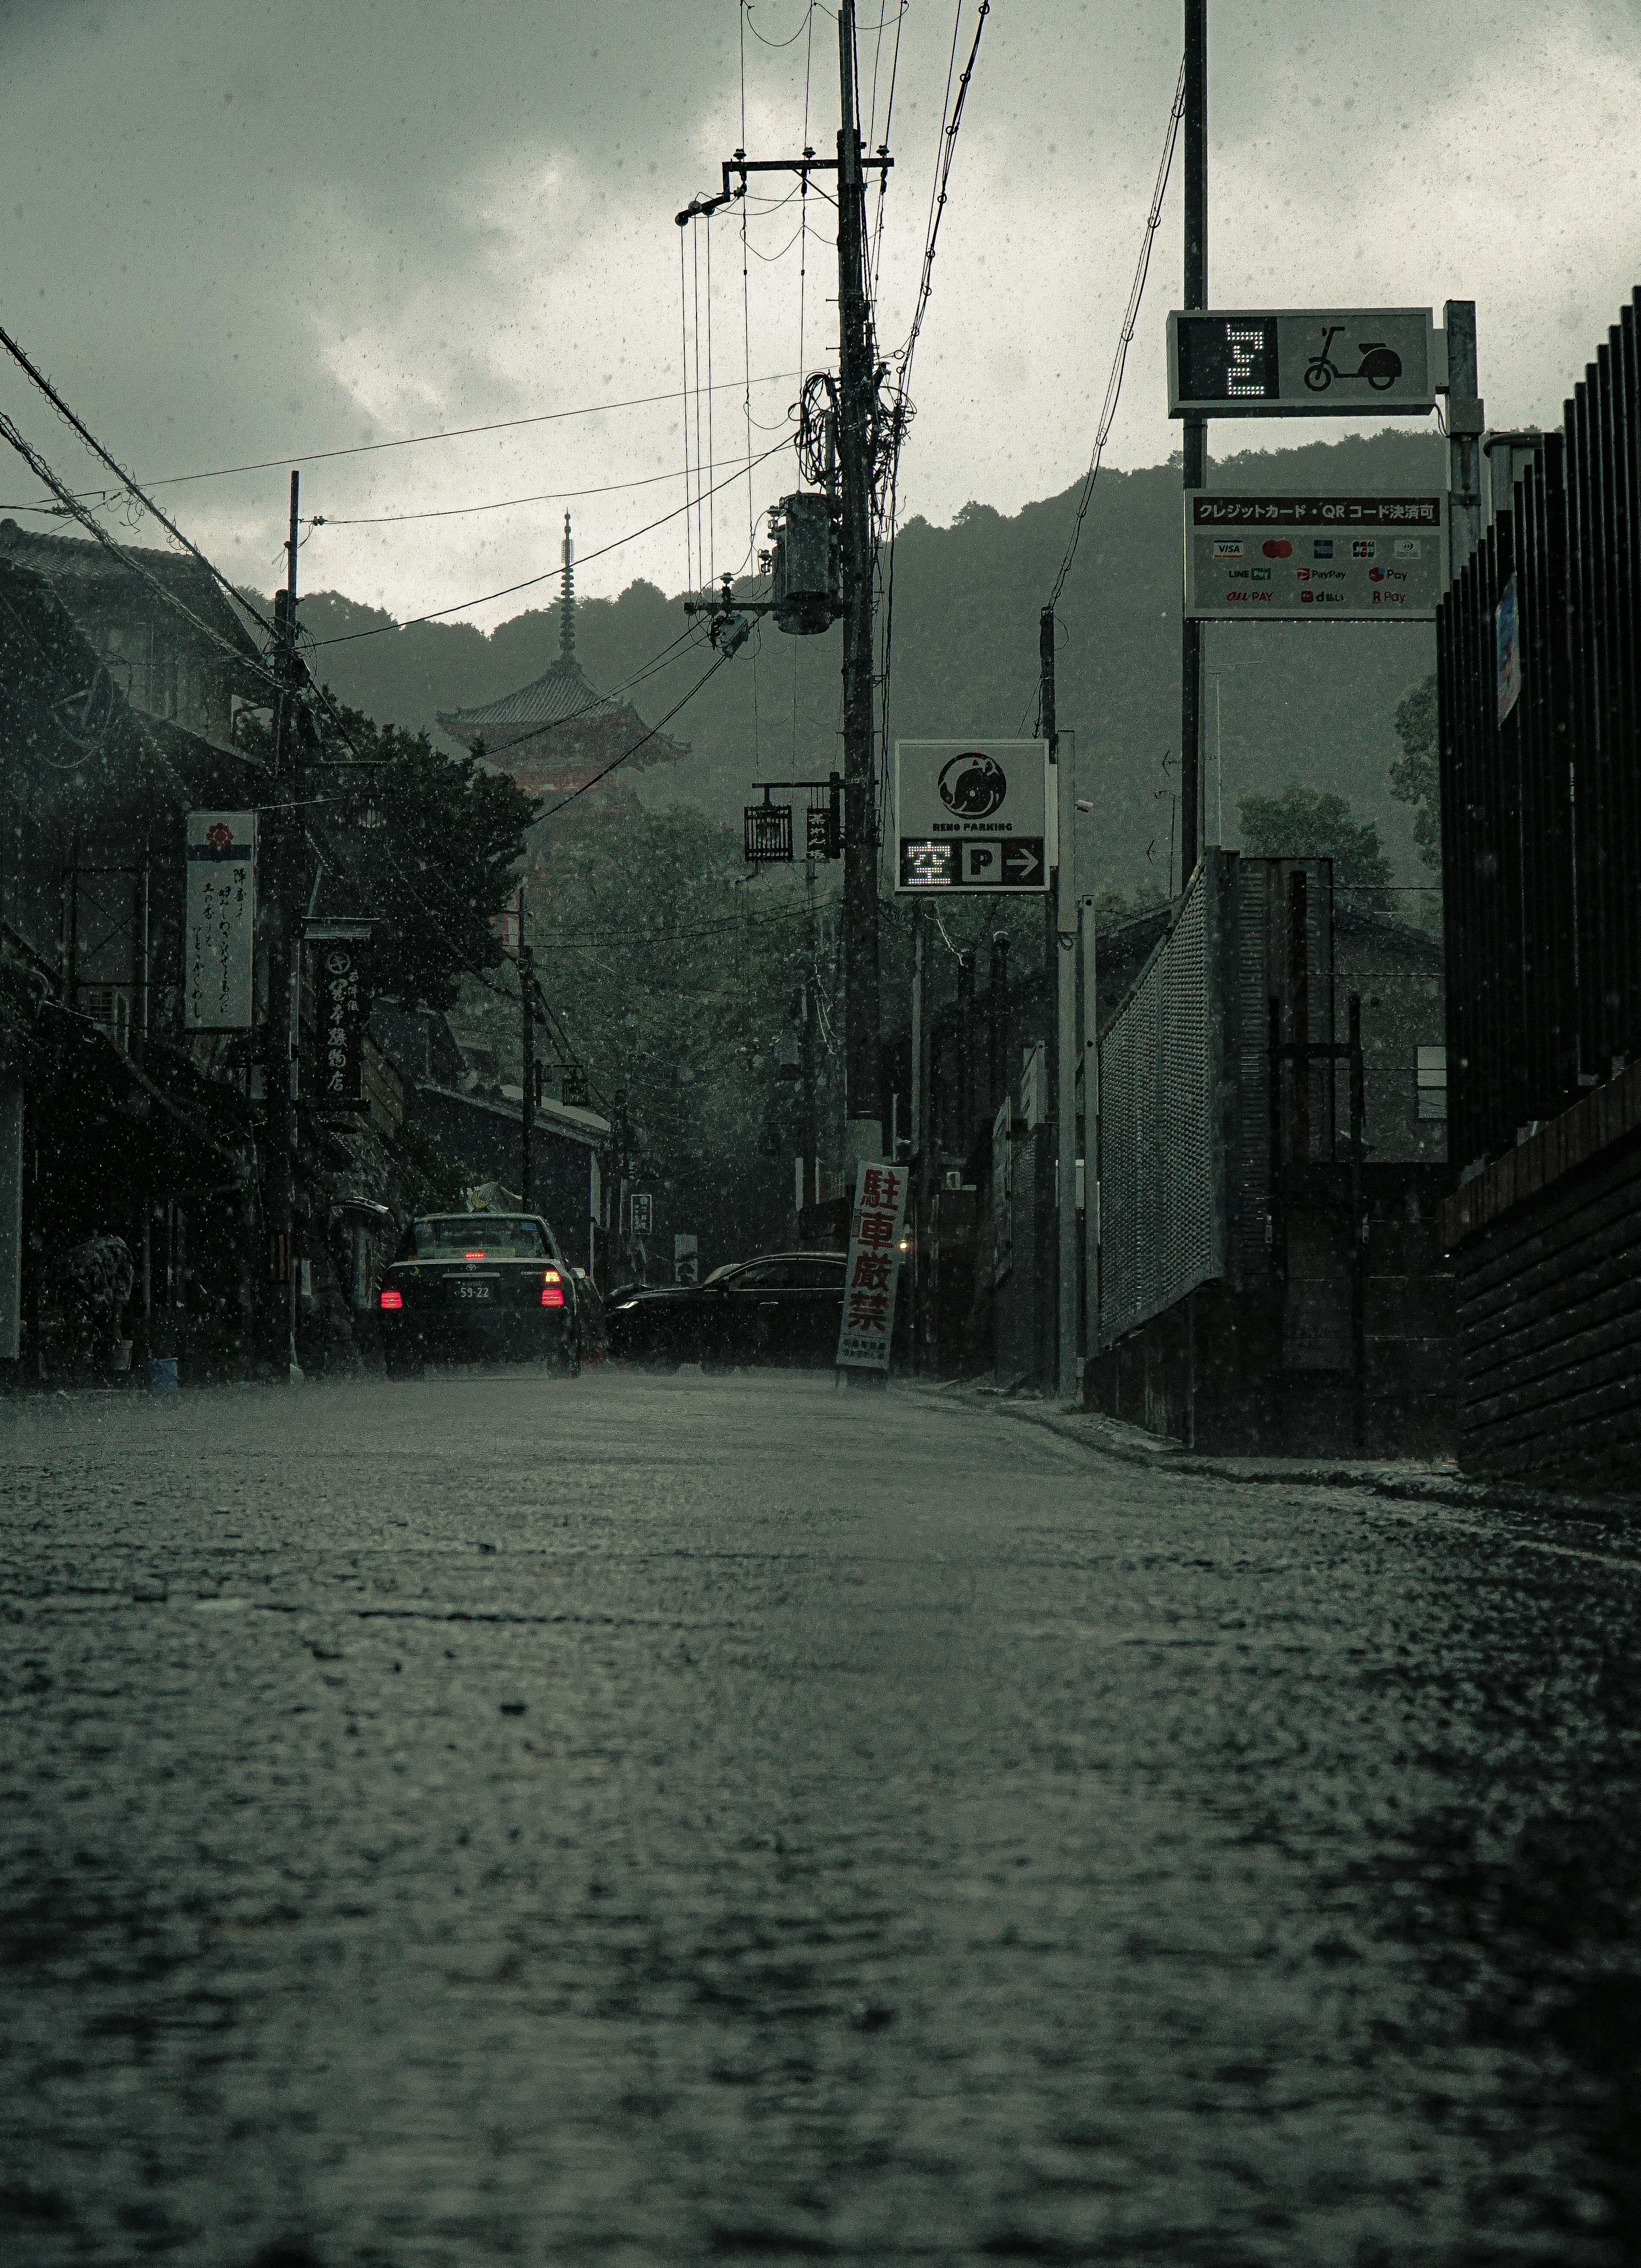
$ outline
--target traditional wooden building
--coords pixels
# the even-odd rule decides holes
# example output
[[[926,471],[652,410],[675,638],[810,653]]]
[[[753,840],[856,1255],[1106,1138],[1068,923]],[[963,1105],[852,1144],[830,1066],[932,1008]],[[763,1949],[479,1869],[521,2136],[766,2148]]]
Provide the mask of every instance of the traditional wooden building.
[[[511,775],[521,787],[548,799],[599,784],[591,800],[602,808],[635,800],[631,774],[636,769],[676,760],[688,753],[687,746],[648,727],[632,703],[600,694],[586,675],[577,656],[573,538],[567,512],[563,535],[559,657],[543,674],[497,700],[437,716],[439,725],[451,738]]]

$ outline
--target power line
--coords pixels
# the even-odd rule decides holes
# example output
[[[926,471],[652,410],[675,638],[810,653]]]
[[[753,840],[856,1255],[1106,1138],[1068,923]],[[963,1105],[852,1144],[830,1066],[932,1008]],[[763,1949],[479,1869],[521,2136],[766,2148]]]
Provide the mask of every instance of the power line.
[[[253,660],[212,625],[204,622],[139,562],[116,543],[62,483],[45,459],[30,445],[9,416],[0,412],[0,436],[21,456],[40,480],[63,499],[66,507],[86,528],[94,540],[128,571],[136,576],[169,608],[181,616],[201,636],[240,666],[254,671],[277,689],[279,681],[260,659]]]
[[[701,689],[730,657],[728,652],[721,650],[702,676],[662,718],[628,749],[540,815],[542,820],[550,819],[628,761],[659,733]]]
[[[1081,533],[1119,401],[1129,349],[1135,332],[1185,103],[1185,67],[1182,62],[1165,135],[1164,144],[1120,336],[1115,354],[1090,464],[1083,484],[1069,541],[1047,605],[1053,609],[1063,592],[1078,547]]]
[[[11,335],[0,327],[0,343],[91,451],[120,479],[125,487],[238,604],[242,605],[269,636],[273,636],[273,625],[243,598],[209,558],[150,499],[78,417]],[[89,518],[51,477],[47,482],[92,533],[101,534]],[[27,453],[15,426],[6,437]]]
[[[188,483],[269,469],[278,469],[461,438],[467,438],[671,401],[675,398],[670,392],[593,404],[456,429],[449,429],[325,450],[292,453],[269,460],[173,475],[146,482],[146,489]],[[784,382],[801,372],[768,373],[750,382],[755,386]],[[1,505],[5,510],[34,511],[50,508],[32,504]],[[121,474],[121,480],[131,493],[143,499],[143,490]],[[107,497],[106,491],[85,491],[87,495]],[[737,385],[742,381],[725,381],[725,385]]]
[[[572,501],[585,497],[627,490],[680,478],[677,469],[666,473],[567,491],[554,491],[455,507],[432,508],[421,511],[354,516],[313,515],[306,524],[311,527],[339,527],[401,523],[448,517],[470,515],[521,507],[542,502]]]
[[[393,630],[413,627],[533,588],[560,572],[555,567],[507,586],[416,616],[372,626],[368,629],[314,641],[314,650],[377,636]],[[619,549],[692,509],[688,502],[581,556],[581,565]],[[747,468],[738,464],[733,471],[703,495],[710,497],[742,477]],[[753,461],[754,465],[763,463],[787,446],[784,438]],[[702,497],[694,500],[697,509]]]

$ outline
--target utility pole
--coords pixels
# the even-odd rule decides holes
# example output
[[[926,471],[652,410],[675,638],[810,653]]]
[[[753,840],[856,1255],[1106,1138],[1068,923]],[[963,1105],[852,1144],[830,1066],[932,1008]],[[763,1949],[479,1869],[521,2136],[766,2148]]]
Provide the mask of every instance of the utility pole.
[[[276,712],[275,776],[277,798],[283,806],[276,816],[269,1002],[265,1055],[268,1138],[264,1187],[270,1276],[283,1293],[272,1303],[279,1323],[271,1336],[282,1343],[287,1378],[293,1385],[303,1380],[296,1352],[300,1270],[295,1248],[295,1171],[298,1133],[298,1069],[303,865],[299,852],[301,749],[298,710],[297,606],[299,475],[294,468],[290,476],[287,572],[284,588],[275,595],[276,665],[281,688]]]
[[[1056,927],[1054,1007],[1056,1024],[1055,1071],[1055,1137],[1056,1218],[1056,1383],[1060,1399],[1070,1402],[1077,1394],[1078,1256],[1076,1195],[1076,1093],[1078,1060],[1077,1019],[1078,968],[1074,750],[1068,746],[1064,759],[1056,765],[1058,861],[1050,902]]]
[[[1205,310],[1208,305],[1207,92],[1207,0],[1185,0],[1184,225],[1183,305],[1187,312]],[[1185,888],[1198,862],[1200,849],[1203,622],[1188,619],[1182,621],[1181,733],[1181,887]],[[1206,476],[1206,420],[1188,417],[1183,421],[1183,486],[1187,491],[1204,486]]]
[[[521,1035],[520,1203],[523,1212],[531,1212],[532,1145],[535,1102],[535,1064],[533,989],[533,951],[526,939],[525,893],[521,884],[519,892],[519,940],[518,946]]]
[[[926,1083],[924,1060],[925,909],[922,902],[915,899],[912,909],[913,972],[910,1007],[910,1110],[912,1152],[916,1178],[912,1211],[912,1368],[915,1375],[922,1373],[924,1337],[923,1300],[925,1276],[924,1261],[929,1180],[928,1128],[925,1123]]]
[[[1049,873],[1049,887],[1043,902],[1044,1012],[1046,1155],[1057,1159],[1060,1148],[1059,885],[1058,871]],[[1045,1385],[1050,1374],[1058,1381],[1057,1341],[1063,1300],[1060,1279],[1062,1240],[1057,1233],[1049,1235],[1049,1205],[1042,1180],[1040,1146],[1038,1192],[1034,1208],[1039,1240],[1039,1309],[1035,1336]],[[1056,816],[1060,804],[1056,656],[1056,622],[1052,604],[1040,612],[1040,714],[1041,733],[1048,744],[1050,794],[1056,799]],[[1066,843],[1062,837],[1059,856],[1065,856]]]
[[[856,112],[856,0],[840,0],[838,13],[841,104],[837,147],[840,373],[837,429],[842,537],[844,799],[843,953],[845,994],[845,1094],[844,1187],[853,1189],[856,1165],[883,1155],[879,1006],[872,516],[872,433],[877,380],[876,357],[865,275],[865,195],[863,155]]]
[[[1447,357],[1446,425],[1448,443],[1449,579],[1455,582],[1481,542],[1481,439],[1485,425],[1485,411],[1479,393],[1475,302],[1449,299],[1443,309]]]

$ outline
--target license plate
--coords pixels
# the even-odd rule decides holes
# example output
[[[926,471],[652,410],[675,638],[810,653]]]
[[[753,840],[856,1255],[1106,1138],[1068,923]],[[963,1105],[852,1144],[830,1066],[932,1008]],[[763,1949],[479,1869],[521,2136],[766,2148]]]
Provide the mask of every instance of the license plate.
[[[491,1296],[491,1285],[482,1283],[458,1283],[452,1287],[454,1298],[463,1300],[489,1300]]]

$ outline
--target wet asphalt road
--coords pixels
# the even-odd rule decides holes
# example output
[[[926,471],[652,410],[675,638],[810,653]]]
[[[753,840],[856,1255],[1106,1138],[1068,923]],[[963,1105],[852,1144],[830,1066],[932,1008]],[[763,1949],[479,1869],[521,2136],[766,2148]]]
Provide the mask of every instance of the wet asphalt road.
[[[4,1728],[0,1742],[0,2257],[11,2268],[155,2260],[188,2264],[787,2263],[1604,2264],[1641,2258],[1641,1538],[1615,1528],[1461,1517],[1340,1491],[1173,1480],[1099,1459],[1027,1424],[904,1394],[837,1395],[826,1380],[444,1375],[418,1386],[205,1393],[165,1406],[100,1398],[1,1410]]]

